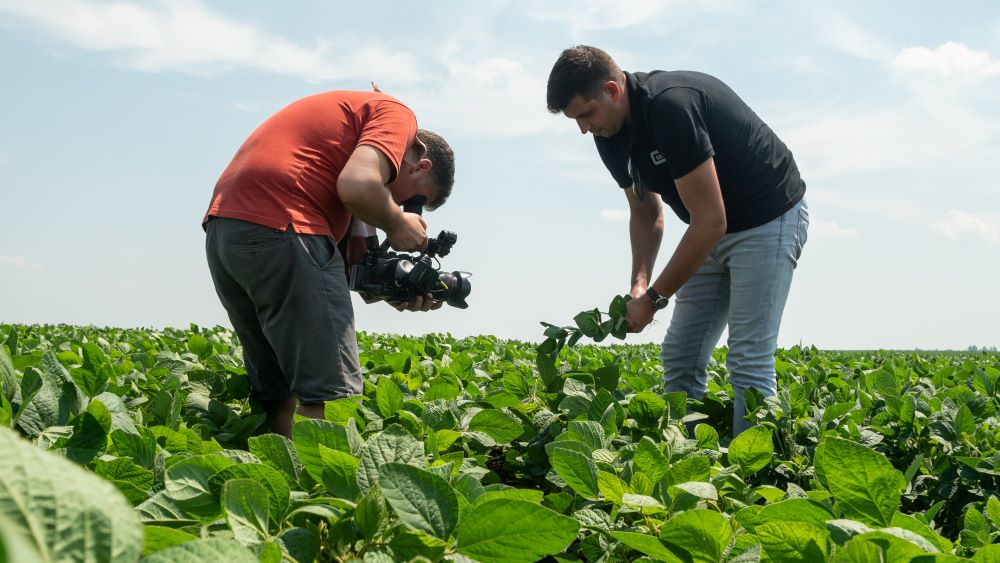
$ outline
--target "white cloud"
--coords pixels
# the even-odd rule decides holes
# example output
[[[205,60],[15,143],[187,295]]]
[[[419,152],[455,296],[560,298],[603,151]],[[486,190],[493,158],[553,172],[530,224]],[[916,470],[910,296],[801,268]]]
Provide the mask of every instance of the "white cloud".
[[[209,74],[234,68],[253,68],[271,73],[295,75],[314,81],[339,79],[377,74],[390,74],[400,82],[416,80],[419,76],[416,59],[410,54],[390,51],[378,44],[356,47],[346,38],[340,45],[324,42],[308,47],[265,33],[252,25],[233,20],[214,12],[197,0],[165,0],[154,4],[96,3],[79,0],[0,0],[0,13],[5,12],[31,24],[57,40],[79,49],[109,53],[125,67],[148,72],[177,71],[198,74]]]
[[[9,267],[17,270],[30,271],[40,271],[45,269],[44,265],[32,263],[21,256],[0,256],[0,267]]]
[[[806,198],[810,206],[814,208],[832,208],[850,211],[859,214],[874,215],[884,220],[888,219],[901,224],[923,227],[935,216],[935,212],[927,206],[920,203],[911,198],[901,197],[896,197],[883,193],[860,192],[843,189],[836,190],[816,188],[809,188],[806,193]],[[812,225],[817,221],[813,220]]]
[[[600,216],[602,220],[615,223],[626,222],[630,219],[630,214],[628,210],[618,209],[602,209],[600,212]]]
[[[548,73],[538,69],[527,69],[511,58],[495,56],[470,60],[468,55],[450,53],[441,57],[443,77],[425,80],[421,89],[402,87],[397,90],[383,86],[383,91],[398,97],[414,110],[422,127],[437,131],[441,124],[447,124],[449,133],[460,132],[482,137],[500,137],[528,135],[557,130],[564,124],[546,111],[544,95]]]
[[[946,215],[944,219],[933,222],[930,227],[938,233],[950,239],[957,240],[966,235],[971,235],[993,244],[1000,244],[1000,230],[995,223],[983,217],[952,209]]]
[[[668,2],[661,0],[639,0],[629,3],[627,9],[623,9],[621,3],[611,0],[590,0],[580,1],[570,4],[553,0],[532,3],[527,10],[527,16],[540,21],[554,21],[567,23],[571,29],[577,31],[618,29],[640,24],[656,19],[664,12]]]
[[[260,109],[256,104],[237,101],[232,103],[232,108],[242,112],[252,113],[257,111]]]
[[[882,39],[843,14],[835,11],[820,9],[816,9],[816,5],[809,3],[802,6],[808,6],[809,15],[816,23],[816,30],[820,39],[824,40],[837,49],[856,57],[868,60],[879,60],[887,58],[892,51],[888,44]]]
[[[993,61],[988,53],[974,50],[961,43],[948,41],[934,49],[923,47],[909,47],[904,49],[890,61],[892,68],[901,73],[927,74],[958,79],[972,83],[990,77],[1000,75],[1000,61]]]
[[[525,15],[536,20],[546,22],[556,21],[567,24],[573,36],[589,31],[613,30],[645,25],[659,25],[666,22],[674,26],[679,26],[705,14],[721,15],[735,18],[745,14],[750,6],[745,0],[704,0],[694,3],[687,0],[632,0],[626,4],[613,0],[581,0],[571,3],[554,0],[539,0],[528,4]]]
[[[818,219],[811,219],[809,227],[809,232],[810,236],[814,236],[820,238],[843,239],[855,238],[859,234],[855,229],[842,226],[836,222],[826,221]]]

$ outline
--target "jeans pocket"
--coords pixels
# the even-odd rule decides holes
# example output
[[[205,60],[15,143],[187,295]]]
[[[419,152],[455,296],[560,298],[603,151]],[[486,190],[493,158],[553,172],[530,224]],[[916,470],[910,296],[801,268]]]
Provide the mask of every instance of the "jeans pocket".
[[[796,236],[796,258],[798,259],[801,255],[802,250],[806,243],[808,238],[808,229],[810,221],[808,208],[804,200],[803,200],[799,208]]]

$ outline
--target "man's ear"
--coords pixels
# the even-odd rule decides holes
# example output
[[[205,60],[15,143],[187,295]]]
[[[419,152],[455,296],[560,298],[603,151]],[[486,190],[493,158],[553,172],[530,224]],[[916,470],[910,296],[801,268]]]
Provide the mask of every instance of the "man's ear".
[[[432,161],[426,158],[421,158],[417,165],[417,169],[421,171],[426,173],[432,169],[433,165]]]
[[[617,82],[613,80],[609,80],[604,83],[603,88],[604,92],[609,96],[614,103],[618,103],[620,101],[622,94],[622,88]]]

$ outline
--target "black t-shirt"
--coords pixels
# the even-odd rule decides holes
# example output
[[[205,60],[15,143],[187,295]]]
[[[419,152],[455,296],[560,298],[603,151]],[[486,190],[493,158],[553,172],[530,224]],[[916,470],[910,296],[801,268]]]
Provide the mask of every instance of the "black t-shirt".
[[[653,71],[649,73],[625,73],[632,121],[611,139],[594,136],[601,158],[621,188],[631,188],[635,173],[644,188],[659,194],[681,220],[688,224],[690,217],[679,196],[673,180],[683,177],[710,157],[714,158],[725,207],[729,233],[743,231],[766,223],[782,215],[803,197],[805,187],[791,152],[772,130],[723,82],[706,74],[689,71]]]

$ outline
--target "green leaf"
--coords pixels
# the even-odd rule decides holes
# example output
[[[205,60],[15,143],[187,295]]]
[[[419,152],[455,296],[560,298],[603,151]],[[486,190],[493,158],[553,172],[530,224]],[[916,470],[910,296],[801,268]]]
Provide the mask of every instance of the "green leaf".
[[[88,342],[83,344],[83,367],[71,370],[70,374],[77,385],[88,397],[93,397],[103,392],[109,383],[115,378],[115,372],[108,364],[105,354],[97,345]]]
[[[346,427],[325,420],[313,419],[306,419],[297,421],[293,426],[292,439],[296,451],[305,469],[315,482],[321,482],[322,478],[323,466],[319,451],[320,445],[347,453],[351,453],[352,451]]]
[[[598,471],[598,487],[602,496],[617,505],[621,505],[623,501],[623,496],[630,493],[629,486],[616,475],[605,471]]]
[[[226,520],[236,539],[247,546],[269,538],[268,525],[269,504],[267,492],[262,485],[253,480],[247,479],[232,479],[225,482],[223,487],[222,498],[226,514]]]
[[[0,514],[0,562],[7,563],[16,563],[22,561],[46,561],[42,554],[32,543],[25,530],[18,529],[7,521],[1,512]]]
[[[329,492],[339,498],[355,501],[360,491],[357,482],[357,470],[359,462],[353,455],[319,445],[321,461],[323,465],[322,476],[322,482]]]
[[[550,356],[540,353],[536,354],[536,363],[539,375],[545,385],[545,391],[550,393],[560,391],[563,384],[563,379],[559,375],[556,369],[554,361]]]
[[[320,539],[317,532],[311,529],[300,527],[285,529],[277,538],[278,542],[294,561],[307,562],[311,562],[318,559],[320,550]]]
[[[1000,544],[991,544],[979,548],[972,557],[971,560],[976,563],[1000,563]]]
[[[398,385],[389,377],[381,377],[378,382],[376,392],[376,403],[380,413],[384,417],[389,417],[402,407],[404,396]]]
[[[627,294],[614,296],[609,306],[608,311],[609,316],[613,319],[623,318],[627,316],[627,303],[631,300],[631,296]]]
[[[193,334],[187,340],[186,345],[188,349],[202,359],[207,358],[212,352],[212,345],[205,337],[198,334]]]
[[[148,490],[154,485],[154,476],[153,472],[137,464],[131,458],[118,458],[116,459],[107,461],[99,460],[95,463],[94,473],[110,481],[119,481],[129,483],[143,490]]]
[[[697,440],[699,448],[704,449],[719,450],[718,433],[713,427],[706,424],[700,423],[695,428],[695,437]]]
[[[483,432],[489,435],[499,444],[508,444],[515,440],[523,433],[524,429],[518,419],[501,411],[493,409],[484,409],[475,414],[469,423],[469,430]]]
[[[6,427],[10,427],[12,426],[11,422],[14,414],[13,407],[6,397],[0,393],[0,426]]]
[[[805,498],[794,498],[763,506],[757,516],[764,521],[788,521],[803,522],[815,525],[819,528],[826,528],[826,521],[835,519],[834,515],[821,503]]]
[[[645,430],[649,430],[657,428],[660,420],[666,408],[666,401],[658,395],[647,391],[642,391],[631,398],[628,404],[628,408],[629,416],[634,419],[640,428]]]
[[[180,530],[160,526],[146,525],[144,528],[144,540],[142,552],[143,557],[151,554],[176,545],[196,540],[196,536]]]
[[[698,455],[686,458],[676,463],[665,472],[661,480],[661,487],[675,485],[681,483],[697,481],[708,481],[710,476],[710,463],[707,457]]]
[[[983,514],[974,508],[970,507],[964,512],[963,523],[963,528],[960,534],[961,544],[966,547],[979,547],[990,543],[990,526]]]
[[[352,397],[344,397],[331,401],[326,401],[324,405],[324,419],[338,425],[346,425],[350,419],[354,419],[357,423],[361,424],[365,421],[359,418],[359,412],[360,406],[356,399]]]
[[[62,426],[67,424],[73,413],[78,411],[78,389],[67,372],[50,349],[42,355],[42,369],[40,373],[41,387],[35,391],[34,397],[18,415],[20,427],[31,437],[35,437],[46,428],[53,426]],[[30,372],[35,372],[34,368],[26,369],[21,381],[23,386]],[[22,397],[29,395],[22,388]]]
[[[68,458],[80,464],[86,464],[105,452],[108,443],[107,430],[110,426],[111,415],[102,404],[93,400],[90,405],[92,409],[82,413],[74,419],[72,436],[67,439],[61,439],[54,445]]]
[[[144,428],[133,434],[120,429],[111,431],[111,438],[115,451],[119,457],[128,457],[146,469],[152,469],[157,451],[157,441],[150,430]]]
[[[574,317],[574,321],[584,335],[590,338],[596,339],[601,336],[601,317],[600,312],[596,309],[588,311],[584,311],[578,314]]]
[[[807,562],[826,561],[829,549],[826,530],[804,522],[772,521],[757,526],[756,535],[761,543],[763,550],[770,560],[782,562]]]
[[[730,443],[728,453],[730,463],[739,466],[741,475],[748,476],[767,466],[773,457],[774,450],[770,428],[758,425],[749,428],[740,434]]]
[[[723,554],[728,547],[733,535],[732,529],[729,523],[723,515],[714,511],[702,509],[696,509],[683,512],[671,518],[664,523],[660,535],[661,540],[684,550],[695,561],[700,561],[716,563],[722,560]]]
[[[0,427],[0,502],[0,511],[5,549],[10,537],[17,546],[10,546],[22,552],[34,550],[50,561],[76,560],[99,561],[136,561],[140,555],[143,531],[139,517],[122,495],[113,485],[68,461],[41,449],[21,438],[12,430]]]
[[[919,557],[928,554],[923,549],[898,535],[889,532],[893,530],[906,531],[890,528],[885,530],[878,530],[858,535],[845,545],[841,552],[852,555],[856,545],[868,546],[866,557],[862,559],[855,558],[848,561],[871,561],[874,554],[876,561],[880,560],[888,562],[901,561],[910,561],[915,557]],[[872,545],[875,549],[871,549]]]
[[[643,436],[636,446],[634,453],[633,462],[636,468],[646,474],[654,481],[658,481],[669,468],[669,463],[667,459],[659,449],[654,441],[648,436]]]
[[[856,519],[864,523],[884,527],[888,527],[898,507],[905,484],[902,474],[891,465],[885,456],[859,444],[844,439],[831,437],[824,440],[817,448],[815,458],[816,477],[833,495],[837,505],[847,517]]]
[[[359,530],[364,538],[369,539],[373,538],[379,531],[386,520],[387,513],[383,499],[381,490],[377,488],[373,488],[369,493],[363,496],[356,506],[354,513],[354,520]]]
[[[952,551],[952,546],[950,541],[934,532],[932,529],[918,520],[914,516],[902,514],[898,512],[893,515],[892,522],[892,527],[909,531],[918,535],[926,540],[938,550],[944,553],[948,553]]]
[[[685,493],[704,500],[718,500],[718,491],[712,483],[702,482],[688,482],[672,485],[669,490],[671,498],[675,499],[679,496],[678,491],[682,491]]]
[[[401,527],[387,544],[394,554],[397,561],[410,561],[426,559],[432,561],[436,561],[440,559],[449,543],[420,532]]]
[[[665,545],[658,538],[642,533],[622,531],[612,531],[611,535],[629,547],[656,559],[670,563],[680,563],[685,561],[676,555]]]
[[[366,441],[359,455],[359,464],[357,476],[358,484],[362,492],[366,492],[379,482],[379,467],[385,464],[395,462],[424,465],[424,447],[422,442],[416,439],[400,427],[393,425]]]
[[[104,391],[107,381],[103,376],[102,372],[95,372],[82,368],[72,368],[69,373],[77,386],[88,397],[92,397]]]
[[[189,457],[174,464],[167,469],[164,477],[165,491],[177,506],[189,514],[204,521],[212,521],[221,515],[221,508],[211,491],[210,480],[216,473],[234,464],[232,460],[220,454],[206,454]]]
[[[576,537],[580,524],[575,519],[561,515],[539,505],[526,501],[506,499],[500,499],[487,502],[471,509],[464,516],[457,530],[457,552],[485,563],[523,562],[533,562],[546,556],[564,551]]]
[[[92,398],[106,407],[111,416],[111,420],[109,433],[119,430],[132,434],[141,434],[122,398],[117,395],[110,392],[104,392]]]
[[[443,478],[419,468],[399,463],[388,463],[379,468],[379,483],[386,500],[396,513],[400,520],[410,526],[444,540],[448,540],[458,523],[459,503],[455,491]]]
[[[1000,530],[1000,502],[994,497],[990,497],[986,503],[986,512],[993,524],[994,528]]]
[[[595,381],[595,386],[599,389],[606,390],[612,392],[618,389],[620,377],[620,366],[616,364],[609,364],[592,371]]]
[[[423,394],[422,399],[426,402],[437,400],[449,400],[457,398],[461,393],[461,389],[456,385],[448,381],[438,381],[431,385]]]
[[[13,401],[16,395],[18,384],[16,374],[9,355],[3,345],[0,343],[0,393],[9,401]]]
[[[184,543],[158,551],[143,559],[141,563],[218,563],[222,562],[231,563],[258,563],[259,559],[251,550],[241,545],[237,541],[218,538],[206,538]]]
[[[579,452],[563,448],[554,448],[550,456],[551,465],[561,479],[579,495],[590,500],[596,500],[599,491],[597,477],[597,468],[594,462],[588,457]]]
[[[214,496],[222,497],[225,482],[235,479],[248,479],[260,485],[265,490],[268,509],[268,515],[276,527],[281,521],[289,507],[291,490],[283,475],[277,470],[267,465],[259,463],[241,463],[223,469],[210,478],[210,485]]]
[[[265,434],[257,437],[251,437],[248,441],[249,451],[263,462],[280,471],[291,486],[298,486],[300,475],[304,469],[292,442],[286,437],[276,434]]]
[[[485,491],[473,501],[473,507],[495,499],[511,499],[522,500],[539,504],[541,503],[544,496],[543,492],[538,490],[528,489],[508,488],[506,489]]]

